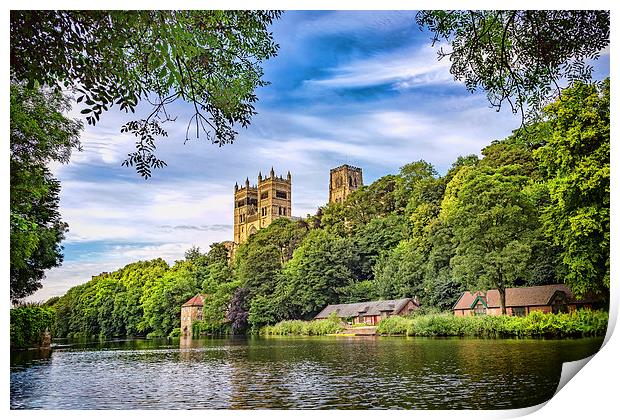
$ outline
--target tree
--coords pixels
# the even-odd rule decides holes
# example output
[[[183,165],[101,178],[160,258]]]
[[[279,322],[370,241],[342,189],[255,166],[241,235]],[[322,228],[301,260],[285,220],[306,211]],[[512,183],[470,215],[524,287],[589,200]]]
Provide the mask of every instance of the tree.
[[[566,272],[565,279],[575,294],[580,296],[588,292],[607,292],[610,284],[610,82],[607,78],[601,87],[578,83],[572,88],[563,91],[562,98],[546,108],[545,113],[550,125],[550,135],[543,146],[536,150],[534,154],[547,176],[550,201],[543,209],[542,219],[545,232],[561,249],[560,256]]]
[[[492,287],[499,289],[501,312],[506,314],[505,303],[505,289],[513,285],[526,271],[531,254],[530,234],[538,222],[529,197],[523,190],[528,178],[517,174],[518,166],[505,166],[498,168],[481,167],[477,168],[464,167],[452,180],[448,185],[442,207],[442,217],[451,227],[454,235],[453,240],[456,246],[455,253],[451,260],[452,275],[471,289],[486,290]]]
[[[15,302],[33,293],[41,287],[41,281],[44,277],[45,270],[60,265],[63,259],[61,243],[68,228],[67,224],[63,222],[58,211],[60,185],[46,166],[53,161],[64,163],[68,162],[72,149],[79,148],[79,134],[82,129],[82,123],[65,117],[63,113],[69,110],[69,100],[60,93],[42,89],[29,88],[20,83],[11,83],[10,92],[10,158],[10,250],[11,300]]]
[[[356,280],[351,269],[352,262],[354,257],[353,248],[348,240],[335,235],[325,230],[314,230],[308,234],[299,248],[295,250],[293,257],[286,265],[283,272],[289,295],[286,300],[296,307],[295,312],[304,318],[314,315],[327,304],[338,303],[340,299],[339,291],[345,286],[352,284]]]
[[[423,289],[425,266],[428,252],[422,244],[423,241],[417,239],[402,241],[394,248],[384,253],[375,266],[374,288],[377,295],[382,299],[400,299],[406,297],[420,296]]]
[[[11,45],[11,77],[29,84],[74,89],[88,123],[95,126],[103,112],[117,105],[122,110],[134,112],[139,103],[148,103],[152,106],[147,117],[127,122],[121,129],[137,136],[136,151],[129,154],[123,165],[135,167],[141,176],[149,178],[152,169],[163,167],[166,163],[155,157],[155,136],[167,136],[162,124],[173,120],[166,108],[179,99],[190,103],[193,110],[188,122],[186,140],[191,129],[198,138],[201,132],[218,145],[232,143],[237,133],[237,126],[247,127],[253,114],[256,88],[266,85],[260,63],[276,54],[278,47],[267,28],[281,13],[273,11],[55,11],[21,11],[11,11],[10,27]]]
[[[145,291],[140,300],[144,313],[140,326],[143,332],[149,330],[153,336],[167,336],[173,329],[179,325],[181,310],[181,305],[197,293],[199,290],[196,277],[191,262],[184,261],[177,263],[161,277],[156,279]]]
[[[467,89],[472,92],[479,88],[484,90],[492,107],[499,110],[507,101],[513,113],[520,113],[524,122],[536,119],[545,105],[560,96],[560,84],[566,79],[570,84],[576,81],[589,82],[592,77],[592,67],[588,61],[597,59],[603,49],[609,45],[610,21],[609,11],[579,10],[552,10],[454,11],[421,11],[416,16],[417,23],[433,32],[433,45],[441,41],[450,41],[451,51],[438,50],[439,59],[448,57],[451,62],[450,72],[456,80],[464,82]]]
[[[240,334],[245,333],[248,327],[249,298],[248,300],[249,290],[247,287],[239,287],[234,292],[230,301],[227,314],[227,320],[231,326],[231,330],[233,334]]]

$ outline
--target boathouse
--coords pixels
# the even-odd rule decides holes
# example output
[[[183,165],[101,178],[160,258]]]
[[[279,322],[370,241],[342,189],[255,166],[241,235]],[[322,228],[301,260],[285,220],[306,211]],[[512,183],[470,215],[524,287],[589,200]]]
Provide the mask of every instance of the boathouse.
[[[546,313],[571,312],[581,308],[596,309],[603,305],[602,299],[594,296],[589,296],[582,299],[576,299],[568,286],[560,284],[513,288],[506,288],[506,315],[524,316],[533,311],[539,311]],[[493,289],[485,292],[463,292],[453,308],[454,315],[459,316],[488,315],[501,315],[500,297],[498,289]]]
[[[192,335],[192,325],[194,321],[201,321],[203,316],[204,298],[202,294],[197,294],[181,306],[181,331],[182,335],[186,337]]]
[[[376,325],[382,319],[395,315],[407,315],[418,309],[420,305],[418,299],[406,298],[402,298],[404,299],[375,301],[355,303],[329,305],[316,315],[314,319],[327,319],[331,313],[335,312],[341,319],[348,320],[354,323],[365,323],[371,325]]]

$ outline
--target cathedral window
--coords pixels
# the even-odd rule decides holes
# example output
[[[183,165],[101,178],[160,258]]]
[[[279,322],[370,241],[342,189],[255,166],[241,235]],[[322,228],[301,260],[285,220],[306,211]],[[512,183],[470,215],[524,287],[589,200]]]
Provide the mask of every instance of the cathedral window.
[[[269,192],[267,191],[265,191],[261,193],[261,200],[268,198],[269,194]]]
[[[276,198],[285,199],[287,199],[287,192],[283,191],[276,191]]]

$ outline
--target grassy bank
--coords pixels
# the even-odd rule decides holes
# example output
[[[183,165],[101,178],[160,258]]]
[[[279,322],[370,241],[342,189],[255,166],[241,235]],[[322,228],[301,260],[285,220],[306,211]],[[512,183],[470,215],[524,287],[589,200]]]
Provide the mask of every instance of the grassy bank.
[[[395,316],[381,321],[378,326],[378,333],[388,335],[399,335],[431,337],[436,336],[466,336],[496,338],[521,337],[579,337],[604,335],[607,328],[608,312],[581,310],[570,314],[544,314],[540,312],[533,312],[524,317],[501,316],[458,317],[451,314],[442,314],[415,316],[408,318]]]
[[[499,338],[522,337],[572,337],[601,336],[605,334],[607,327],[608,313],[604,311],[581,310],[570,314],[544,314],[540,312],[533,312],[524,317],[502,316],[459,317],[448,313],[440,314],[416,315],[409,317],[394,316],[381,321],[378,325],[377,333],[384,335],[400,335],[430,337],[446,337],[450,336],[465,337]],[[323,335],[336,333],[343,330],[344,326],[335,319],[309,321],[291,320],[282,321],[272,326],[265,326],[260,329],[260,335]]]

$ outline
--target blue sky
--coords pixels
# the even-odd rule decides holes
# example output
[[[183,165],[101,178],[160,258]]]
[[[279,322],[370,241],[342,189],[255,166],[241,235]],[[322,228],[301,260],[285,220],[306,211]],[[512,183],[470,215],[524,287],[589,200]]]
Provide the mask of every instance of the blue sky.
[[[346,163],[364,168],[364,183],[369,183],[409,162],[424,159],[444,173],[458,156],[475,153],[493,140],[504,138],[520,124],[520,118],[505,110],[498,113],[490,109],[483,93],[471,94],[451,77],[448,62],[437,62],[435,48],[430,48],[430,34],[419,30],[414,20],[414,12],[371,11],[367,12],[298,12],[289,11],[271,28],[280,49],[277,57],[264,64],[265,78],[272,84],[258,90],[257,114],[249,128],[241,131],[235,143],[218,148],[202,138],[183,143],[190,111],[185,104],[176,104],[171,113],[178,116],[176,124],[168,126],[169,138],[158,143],[158,156],[169,164],[146,181],[120,164],[134,146],[134,138],[119,133],[120,126],[134,116],[113,110],[103,115],[100,125],[86,128],[82,136],[84,151],[74,153],[71,163],[52,168],[62,184],[61,213],[70,230],[64,243],[65,257],[63,265],[48,271],[43,287],[28,300],[39,301],[58,295],[104,271],[113,271],[133,261],[162,257],[170,263],[182,258],[185,251],[194,244],[206,251],[211,243],[232,239],[233,185],[248,177],[255,182],[258,172],[267,173],[272,166],[278,174],[292,173],[293,215],[309,215],[326,202],[330,168]],[[609,75],[609,55],[605,53],[596,64],[596,78]]]

